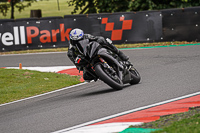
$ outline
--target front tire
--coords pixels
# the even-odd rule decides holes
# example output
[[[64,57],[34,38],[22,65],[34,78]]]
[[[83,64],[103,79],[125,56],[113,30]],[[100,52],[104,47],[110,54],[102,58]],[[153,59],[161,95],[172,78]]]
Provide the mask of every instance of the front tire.
[[[120,77],[116,76],[115,75],[116,79],[113,78],[108,74],[106,72],[104,69],[104,68],[101,64],[97,64],[95,67],[95,72],[98,77],[105,83],[111,87],[116,90],[120,90],[123,89],[123,82],[118,78]]]

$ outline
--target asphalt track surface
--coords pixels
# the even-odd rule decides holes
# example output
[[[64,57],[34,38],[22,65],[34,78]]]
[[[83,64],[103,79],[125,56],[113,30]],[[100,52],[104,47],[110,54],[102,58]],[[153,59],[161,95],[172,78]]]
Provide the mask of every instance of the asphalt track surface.
[[[127,85],[122,91],[115,91],[100,81],[86,84],[73,88],[68,89],[60,93],[39,99],[34,101],[29,100],[26,104],[22,102],[18,104],[12,104],[8,107],[4,106],[0,108],[0,132],[7,133],[20,133],[24,132],[29,133],[46,133],[55,131],[70,127],[98,119],[129,110],[175,98],[200,91],[200,68],[199,70],[200,62],[200,46],[183,46],[179,47],[172,47],[148,49],[128,50],[122,51],[129,56],[131,61],[139,72],[142,78],[141,83],[133,86]],[[66,56],[66,53],[53,53],[49,54],[38,54],[12,55],[0,56],[0,67],[14,67],[21,63],[25,66],[55,66],[72,65]]]

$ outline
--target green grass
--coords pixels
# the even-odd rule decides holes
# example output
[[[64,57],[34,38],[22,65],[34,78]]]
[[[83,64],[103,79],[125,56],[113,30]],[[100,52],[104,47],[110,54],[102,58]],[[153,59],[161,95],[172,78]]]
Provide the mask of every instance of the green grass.
[[[48,52],[67,52],[68,50],[68,48],[51,48],[47,49],[41,49],[27,50],[15,51],[1,52],[0,51],[0,55],[15,54],[20,54],[33,53]]]
[[[134,128],[155,129],[160,129],[162,130],[158,130],[150,133],[200,133],[200,107],[193,107],[195,108],[190,108],[188,112],[181,113],[169,115],[163,116],[158,120],[153,122],[147,123],[141,124],[143,125],[135,126],[130,126],[130,128]]]
[[[163,128],[163,130],[159,130],[151,133],[200,133],[200,114],[197,114],[189,118],[180,120],[181,121],[174,121],[170,126],[166,127]]]
[[[15,9],[15,14],[14,12],[15,19],[22,18],[29,18],[30,16],[30,14],[31,10],[35,10],[40,9],[42,10],[42,17],[57,16],[61,16],[63,17],[65,15],[70,15],[73,10],[73,7],[69,6],[71,7],[68,6],[67,1],[70,1],[68,0],[59,0],[59,4],[60,10],[58,10],[58,7],[57,0],[45,0],[41,1],[38,1],[31,4],[33,5],[27,8],[21,12],[17,11],[17,9]],[[0,14],[0,19],[10,19],[11,14],[9,9],[7,16],[2,16],[4,15]]]
[[[64,74],[51,73],[26,70],[14,69],[1,69],[0,67],[0,104],[1,104],[13,101],[32,96],[48,92],[65,87],[73,85],[80,83],[79,78],[81,77],[76,76],[72,76]]]
[[[189,44],[193,44],[198,42],[194,42],[180,41],[175,41],[173,42],[155,42],[147,43],[149,42],[145,43],[141,43],[129,44],[124,44],[116,45],[117,48],[133,48],[142,47],[157,46],[165,46],[174,45]]]

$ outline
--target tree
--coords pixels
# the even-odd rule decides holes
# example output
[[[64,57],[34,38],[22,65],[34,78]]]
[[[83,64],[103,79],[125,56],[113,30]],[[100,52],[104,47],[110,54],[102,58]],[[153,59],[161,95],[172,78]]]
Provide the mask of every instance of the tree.
[[[134,11],[153,10],[157,10],[171,8],[182,8],[194,6],[199,6],[200,4],[200,0],[158,0],[71,0],[68,2],[69,6],[74,6],[74,9],[72,13],[73,14],[80,10],[80,14],[93,13],[110,13],[115,12]]]
[[[120,12],[124,12],[128,10],[129,9],[129,5],[131,1],[132,0],[96,0],[96,3],[95,4],[98,10],[96,10],[100,13],[105,13]]]
[[[107,13],[116,12],[127,11],[129,7],[129,4],[131,0],[71,0],[68,2],[69,6],[74,6],[74,10],[73,10],[72,14],[77,13],[78,10],[80,10],[80,14],[93,13]]]
[[[195,6],[199,6],[200,0],[161,0],[163,1],[157,0],[133,0],[130,5],[129,7],[130,11],[134,11],[151,10],[156,10],[172,8],[182,8]]]
[[[0,13],[4,16],[6,16],[9,9],[10,10],[11,8],[11,19],[14,19],[14,13],[15,9],[14,11],[15,7],[20,13],[23,9],[24,11],[24,8],[31,6],[31,3],[38,1],[36,0],[1,0],[0,5]]]
[[[7,12],[8,11],[10,6],[6,1],[7,0],[1,0],[0,5],[0,13],[4,16],[6,16]]]

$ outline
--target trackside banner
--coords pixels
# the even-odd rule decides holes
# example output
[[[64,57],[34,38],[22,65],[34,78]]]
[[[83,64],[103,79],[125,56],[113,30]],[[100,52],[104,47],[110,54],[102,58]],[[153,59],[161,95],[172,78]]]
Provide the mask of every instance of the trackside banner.
[[[113,39],[114,44],[127,43],[141,42],[152,41],[157,41],[161,39],[162,33],[162,17],[160,16],[161,12],[142,12],[136,13],[130,12],[132,13],[125,13],[103,14],[81,15],[67,15],[62,18],[52,18],[30,19],[24,19],[16,20],[13,22],[0,22],[0,51],[24,50],[29,49],[53,48],[60,47],[67,47],[69,44],[69,32],[74,28],[79,28],[83,29],[85,33],[93,34],[94,35],[107,37]]]
[[[66,24],[63,23],[63,20],[38,20],[36,21],[28,21],[16,22],[4,23],[0,25],[0,42],[1,50],[7,50],[5,51],[13,50],[30,49],[43,48],[58,47],[67,46],[69,38],[69,33],[71,29],[66,27]]]
[[[191,7],[193,8],[177,9],[170,9],[158,11],[130,12],[126,12],[102,14],[76,15],[66,15],[63,17],[49,17],[37,19],[29,18],[12,20],[8,19],[9,20],[0,19],[0,51],[9,51],[18,50],[35,49],[48,48],[67,47],[69,44],[69,35],[70,31],[74,28],[78,28],[82,29],[86,33],[98,36],[102,36],[106,38],[110,38],[114,44],[130,43],[147,42],[174,41],[199,41],[200,37],[200,30],[199,21],[200,23],[199,11],[200,7]]]
[[[147,42],[160,41],[162,37],[162,17],[161,12],[155,11],[151,12],[147,12],[129,13],[118,13],[107,15],[109,14],[101,15],[100,27],[101,31],[101,35],[110,38],[115,43],[121,44],[122,43],[130,43],[143,42]]]

